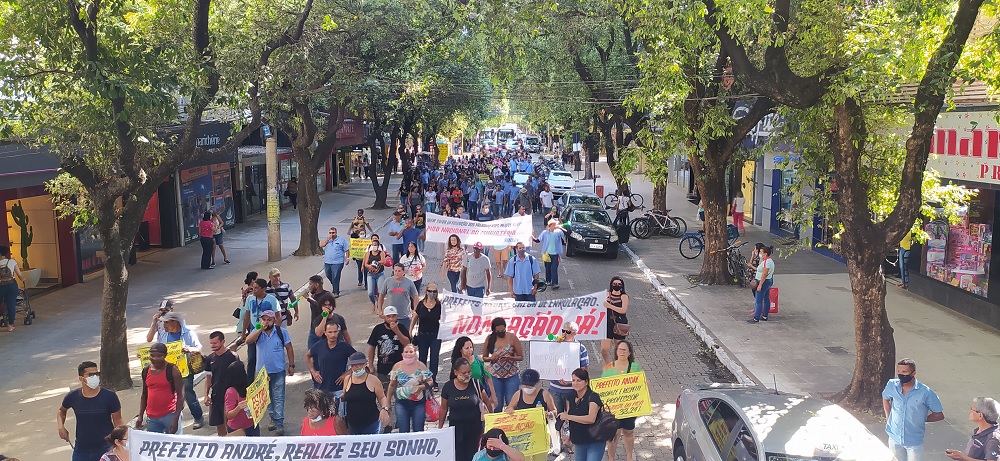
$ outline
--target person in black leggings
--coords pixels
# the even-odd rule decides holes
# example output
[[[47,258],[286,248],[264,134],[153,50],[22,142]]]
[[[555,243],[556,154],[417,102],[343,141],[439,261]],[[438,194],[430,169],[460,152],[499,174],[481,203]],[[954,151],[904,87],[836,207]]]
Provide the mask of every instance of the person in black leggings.
[[[471,368],[468,359],[460,358],[454,361],[452,367],[452,378],[442,386],[441,395],[440,417],[438,422],[439,428],[443,428],[447,416],[448,423],[455,428],[455,461],[471,461],[473,457],[480,447],[480,440],[483,434],[482,413],[488,398],[486,394],[478,384],[472,380]]]

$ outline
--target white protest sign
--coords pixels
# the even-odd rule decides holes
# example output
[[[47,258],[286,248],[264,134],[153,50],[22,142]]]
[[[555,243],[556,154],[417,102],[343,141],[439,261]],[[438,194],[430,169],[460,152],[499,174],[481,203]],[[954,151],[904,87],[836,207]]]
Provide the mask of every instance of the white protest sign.
[[[202,461],[221,460],[244,461],[271,460],[291,461],[320,459],[327,460],[345,459],[379,461],[404,459],[408,461],[435,461],[455,459],[455,440],[454,427],[422,432],[373,435],[360,435],[268,437],[211,437],[152,433],[129,428],[128,442],[130,461],[182,461],[198,460]]]
[[[522,340],[546,341],[560,334],[565,321],[574,321],[580,326],[576,340],[596,340],[605,339],[607,334],[607,309],[602,305],[608,294],[603,291],[577,297],[529,302],[520,302],[509,299],[483,299],[447,292],[441,297],[442,313],[438,339],[453,340],[465,335],[477,342],[483,341],[491,332],[492,318],[501,317],[505,319],[508,333],[516,335]]]
[[[570,381],[572,371],[580,367],[580,344],[576,342],[530,341],[529,366],[539,372],[541,379]]]
[[[527,215],[482,222],[444,216],[432,213],[427,213],[426,224],[426,242],[447,243],[450,235],[455,234],[466,244],[481,243],[486,246],[501,245],[514,245],[519,242],[531,244],[532,226],[531,215]]]

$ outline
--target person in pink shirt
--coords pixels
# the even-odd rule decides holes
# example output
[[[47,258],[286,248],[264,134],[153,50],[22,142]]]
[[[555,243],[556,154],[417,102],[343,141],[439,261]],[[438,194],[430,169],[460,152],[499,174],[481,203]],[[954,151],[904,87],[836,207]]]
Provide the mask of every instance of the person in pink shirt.
[[[206,211],[203,216],[203,218],[199,223],[199,236],[203,251],[201,262],[201,269],[211,269],[215,267],[213,263],[215,247],[214,230],[215,225],[212,220],[212,212]]]
[[[330,395],[323,391],[318,389],[310,389],[305,392],[304,399],[304,406],[307,413],[303,420],[301,434],[303,436],[329,436],[338,435],[334,425],[335,421],[335,406]]]
[[[237,436],[241,435],[250,436],[260,436],[260,431],[251,418],[247,405],[246,396],[249,381],[244,363],[238,360],[228,365],[225,377],[229,380],[225,395],[226,423],[229,435]]]

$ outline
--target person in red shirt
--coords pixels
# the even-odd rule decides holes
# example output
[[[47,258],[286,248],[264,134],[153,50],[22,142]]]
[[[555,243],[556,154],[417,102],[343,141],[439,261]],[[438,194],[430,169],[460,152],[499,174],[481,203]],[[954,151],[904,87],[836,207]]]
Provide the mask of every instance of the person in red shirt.
[[[182,429],[180,420],[184,402],[184,386],[178,367],[166,361],[167,349],[166,345],[160,342],[152,343],[149,354],[150,362],[142,371],[143,386],[140,401],[140,411],[136,424],[136,428],[141,428],[143,424],[143,417],[147,417],[147,432],[182,434]]]
[[[327,435],[325,436],[338,435],[334,425],[335,421],[335,407],[334,402],[330,395],[323,391],[318,389],[310,389],[305,392],[304,399],[304,407],[306,410],[306,415],[303,420],[301,432],[301,436]]]

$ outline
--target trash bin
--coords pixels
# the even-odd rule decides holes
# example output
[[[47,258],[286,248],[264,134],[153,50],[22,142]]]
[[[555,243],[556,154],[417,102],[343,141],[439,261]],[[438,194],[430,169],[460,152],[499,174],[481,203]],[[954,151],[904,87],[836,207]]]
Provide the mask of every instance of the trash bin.
[[[602,198],[604,197],[604,186],[602,185],[596,185],[595,188],[595,194]]]

